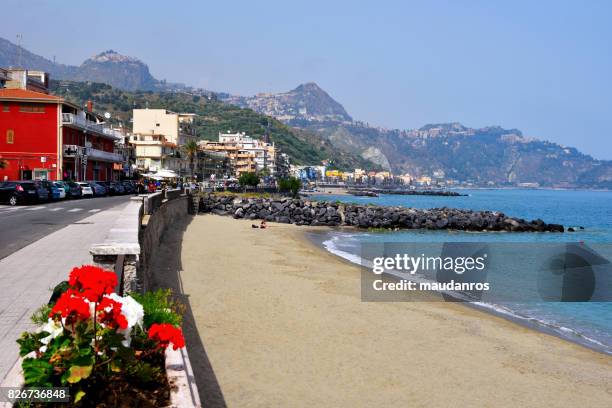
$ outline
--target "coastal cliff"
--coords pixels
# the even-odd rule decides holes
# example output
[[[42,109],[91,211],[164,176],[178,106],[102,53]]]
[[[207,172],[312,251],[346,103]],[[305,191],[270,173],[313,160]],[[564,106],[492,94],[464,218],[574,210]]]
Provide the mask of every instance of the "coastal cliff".
[[[318,226],[352,226],[360,228],[406,229],[481,231],[533,232],[564,232],[564,226],[557,224],[549,224],[539,219],[528,221],[520,218],[510,217],[500,212],[446,208],[422,209],[350,204],[336,202],[312,201],[299,198],[247,198],[238,196],[206,193],[199,198],[199,211],[203,212],[254,220],[258,219],[273,222]]]

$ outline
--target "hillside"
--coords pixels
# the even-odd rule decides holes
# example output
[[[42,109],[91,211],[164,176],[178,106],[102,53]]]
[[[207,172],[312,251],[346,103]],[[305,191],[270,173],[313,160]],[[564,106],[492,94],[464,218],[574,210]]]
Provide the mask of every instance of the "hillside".
[[[333,167],[347,170],[355,167],[372,168],[376,166],[354,154],[342,151],[334,147],[331,143],[320,136],[311,132],[297,131],[275,119],[267,117],[252,110],[229,105],[211,98],[206,98],[186,93],[141,91],[130,92],[117,89],[105,84],[67,81],[51,81],[51,92],[82,106],[89,100],[94,101],[94,109],[99,112],[111,112],[113,124],[129,126],[133,108],[164,108],[172,111],[196,113],[195,128],[198,136],[203,139],[216,140],[220,131],[241,131],[260,139],[269,130],[270,140],[290,156],[292,164],[319,164],[324,160],[332,161]]]
[[[612,162],[593,159],[574,148],[562,146],[551,142],[524,137],[518,129],[503,129],[499,127],[469,128],[457,123],[429,124],[419,129],[407,130],[376,128],[351,119],[348,113],[337,117],[296,113],[300,106],[307,107],[300,112],[316,112],[318,104],[304,89],[307,84],[287,93],[273,94],[261,94],[246,98],[233,96],[225,96],[227,102],[251,107],[259,112],[274,116],[288,125],[315,133],[340,150],[360,156],[396,173],[408,173],[415,176],[439,174],[444,178],[484,185],[491,183],[510,186],[522,183],[537,183],[544,186],[591,188],[612,188]],[[318,95],[326,94],[322,106],[343,106],[336,102],[330,102],[331,97],[321,90]]]
[[[106,83],[114,87],[126,90],[161,90],[185,87],[181,84],[168,84],[164,81],[157,80],[150,74],[148,66],[138,59],[122,55],[112,50],[105,51],[86,60],[79,66],[74,66],[57,63],[35,54],[0,37],[0,67],[24,67],[31,70],[42,70],[48,72],[52,79],[59,79],[81,81],[89,81]]]
[[[225,102],[243,107],[247,107],[264,114],[275,117],[283,121],[304,120],[321,122],[326,121],[351,122],[352,118],[348,114],[342,105],[329,96],[324,90],[319,87],[316,83],[312,82],[300,85],[296,88],[288,92],[276,94],[266,94],[264,93],[249,97],[227,95],[223,98]]]

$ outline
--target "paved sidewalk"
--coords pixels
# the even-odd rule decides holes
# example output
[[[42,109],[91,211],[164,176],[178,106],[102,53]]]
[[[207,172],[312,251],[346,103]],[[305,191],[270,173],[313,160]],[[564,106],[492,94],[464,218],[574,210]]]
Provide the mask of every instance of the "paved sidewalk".
[[[75,266],[91,263],[92,259],[89,250],[92,244],[103,242],[127,202],[80,220],[39,240],[0,260],[0,383],[18,359],[18,346],[16,342],[22,332],[35,328],[29,318],[35,310],[48,301],[53,287],[62,280],[66,280],[69,272]],[[10,231],[2,231],[3,234],[10,234]]]

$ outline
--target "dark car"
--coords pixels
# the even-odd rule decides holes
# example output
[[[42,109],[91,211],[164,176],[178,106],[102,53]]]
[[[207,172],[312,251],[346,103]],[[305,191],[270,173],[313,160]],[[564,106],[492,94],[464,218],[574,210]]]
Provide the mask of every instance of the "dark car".
[[[65,182],[65,184],[68,188],[67,193],[67,198],[71,198],[74,199],[78,198],[82,198],[82,191],[80,185],[75,182]]]
[[[127,194],[133,194],[136,192],[136,188],[133,182],[126,180],[122,182],[123,187],[124,187],[126,195]]]
[[[125,193],[125,190],[122,184],[118,182],[108,181],[106,182],[102,182],[98,183],[101,184],[105,187],[106,187],[108,195],[120,195]]]
[[[108,193],[107,189],[105,186],[98,182],[89,182],[90,185],[92,189],[94,197],[99,197],[106,196]]]
[[[48,190],[38,187],[33,181],[8,181],[4,182],[0,182],[0,202],[6,202],[13,206],[18,204],[27,203],[32,203],[40,201],[46,201],[48,197]]]
[[[40,187],[46,189],[48,192],[48,196],[47,201],[58,200],[61,198],[61,193],[60,195],[59,187],[54,184],[53,182],[46,180],[37,180],[33,182]]]

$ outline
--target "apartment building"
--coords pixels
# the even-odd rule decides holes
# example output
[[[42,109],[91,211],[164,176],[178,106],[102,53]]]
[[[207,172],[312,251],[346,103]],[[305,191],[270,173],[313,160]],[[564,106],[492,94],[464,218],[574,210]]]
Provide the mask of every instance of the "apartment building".
[[[46,86],[48,75],[37,71],[15,70],[3,70],[2,76],[9,79],[2,81],[6,88],[0,89],[0,156],[7,166],[0,170],[0,180],[9,179],[91,180],[112,180],[120,177],[124,161],[123,156],[115,151],[115,142],[123,137],[123,134],[105,124],[103,117],[93,112],[93,108],[90,103],[88,109],[84,109],[59,97],[48,94]]]
[[[276,172],[276,161],[277,151],[274,144],[270,144],[246,135],[244,132],[234,133],[229,132],[225,133],[220,132],[218,136],[218,141],[201,141],[199,144],[203,150],[226,153],[232,162],[236,178],[246,172],[264,172],[270,176],[274,176]]]
[[[133,109],[133,133],[137,134],[164,135],[167,142],[172,143],[178,146],[182,146],[188,142],[196,139],[195,129],[193,127],[193,122],[196,114],[186,113],[177,113],[169,111],[165,109]]]

